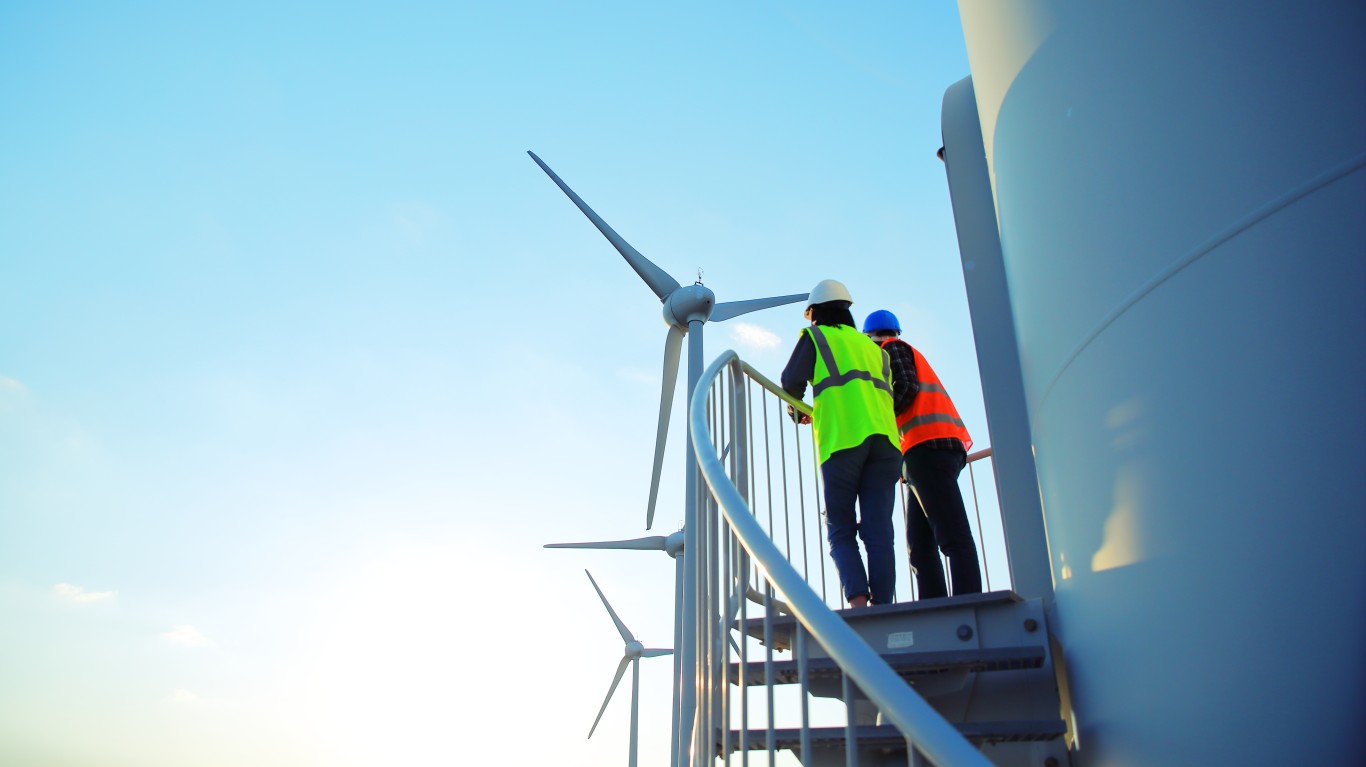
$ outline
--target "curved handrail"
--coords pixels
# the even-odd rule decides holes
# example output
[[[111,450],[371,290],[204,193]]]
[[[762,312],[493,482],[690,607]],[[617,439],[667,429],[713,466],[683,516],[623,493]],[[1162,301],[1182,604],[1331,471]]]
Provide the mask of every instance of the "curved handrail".
[[[891,723],[914,743],[915,748],[936,764],[990,767],[991,762],[910,687],[845,621],[828,608],[749,512],[747,503],[729,478],[719,457],[709,450],[711,435],[707,415],[707,397],[693,396],[689,409],[690,433],[700,473],[737,540],[765,569],[771,583],[786,596],[792,613]],[[699,379],[696,391],[707,391],[726,365],[749,376],[798,409],[810,414],[811,407],[792,397],[740,359],[734,351],[728,350],[710,365]]]

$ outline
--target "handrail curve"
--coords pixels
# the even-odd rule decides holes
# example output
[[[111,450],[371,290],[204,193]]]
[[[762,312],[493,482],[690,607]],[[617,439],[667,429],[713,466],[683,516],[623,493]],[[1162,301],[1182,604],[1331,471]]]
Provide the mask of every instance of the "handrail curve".
[[[937,765],[959,767],[989,767],[992,763],[902,679],[877,652],[824,603],[752,515],[745,500],[728,475],[712,444],[706,396],[694,396],[689,407],[689,429],[700,475],[735,537],[766,572],[768,580],[785,596],[791,612],[890,723],[896,725],[920,753]],[[738,357],[735,351],[727,350],[709,366],[698,381],[696,392],[707,392],[728,365],[736,382],[746,375],[795,408],[809,414],[812,407],[792,397]]]

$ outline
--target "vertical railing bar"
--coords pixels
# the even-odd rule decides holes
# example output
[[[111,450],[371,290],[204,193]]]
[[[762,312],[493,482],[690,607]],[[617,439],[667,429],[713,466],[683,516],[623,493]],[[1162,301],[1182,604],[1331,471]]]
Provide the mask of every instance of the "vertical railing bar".
[[[749,513],[758,520],[760,515],[757,506],[759,488],[757,477],[758,472],[755,466],[755,454],[757,450],[755,441],[754,410],[750,405],[754,398],[754,387],[758,385],[745,374],[742,379],[743,383],[743,393],[745,408],[746,434],[745,443],[746,469],[749,480]],[[745,584],[749,584],[749,569],[745,568]],[[742,600],[747,597],[747,589],[741,595]],[[769,537],[774,537],[770,524]]]
[[[705,628],[702,639],[706,646],[706,661],[701,670],[702,693],[706,696],[706,728],[703,732],[703,746],[694,756],[701,757],[717,751],[716,724],[720,714],[717,702],[717,662],[721,655],[716,643],[717,632],[724,609],[721,605],[720,584],[721,557],[720,544],[716,536],[716,522],[720,515],[720,505],[708,494],[709,502],[701,521],[701,540],[705,541],[706,554],[702,575],[705,580],[706,603],[702,605],[706,615]],[[727,400],[727,380],[733,375],[728,367],[723,372],[714,390],[717,404],[712,430],[720,436],[721,450],[726,451],[731,471],[728,476],[733,485],[735,480],[735,436],[729,428],[729,415],[733,411]]]
[[[825,554],[824,538],[821,534],[821,503],[825,496],[821,494],[821,463],[816,444],[816,421],[811,421],[811,487],[815,488],[812,495],[816,502],[816,542],[817,561],[821,563],[821,602],[831,603],[831,597],[826,587]],[[835,597],[836,608],[844,607],[844,593],[842,587]],[[806,505],[802,505],[802,535],[806,536]],[[795,462],[803,462],[799,450]]]
[[[749,733],[749,709],[748,690],[749,668],[748,664],[749,638],[747,626],[748,616],[748,599],[742,598],[740,602],[740,670],[739,678],[740,708],[740,739],[741,761],[743,767],[748,767]],[[731,760],[727,754],[727,764]]]
[[[766,714],[766,745],[769,763],[771,766],[776,755],[775,707],[773,661],[773,615],[776,609],[774,603],[774,589],[771,581],[765,579],[765,621],[764,630],[765,658]]]
[[[692,670],[691,683],[697,685],[697,725],[694,731],[693,755],[700,753],[701,744],[711,737],[711,704],[706,677],[706,671],[710,663],[710,643],[706,640],[710,630],[709,605],[712,596],[708,591],[711,542],[706,535],[707,521],[713,506],[709,492],[704,498],[703,512],[696,516],[697,529],[694,539],[697,543],[697,552],[685,552],[685,556],[696,557],[697,628],[696,635],[697,646],[696,667]],[[708,431],[712,438],[712,446],[718,455],[722,454],[725,442],[724,435],[717,426],[721,404],[718,384],[714,381],[706,393],[708,404]]]
[[[801,522],[801,535],[803,559],[803,577],[809,584],[810,580],[809,552],[810,540],[807,529],[805,495],[803,473],[803,464],[801,456],[801,444],[800,425],[794,422],[794,448],[797,471],[799,502],[799,518]],[[828,602],[825,596],[824,584],[822,581],[822,600]]]
[[[758,517],[754,502],[757,497],[756,472],[751,470],[753,464],[754,438],[753,409],[749,407],[752,392],[751,387],[755,385],[745,375],[742,379],[742,387],[741,392],[745,419],[745,463],[749,486],[749,510],[752,516]],[[772,538],[772,530],[768,533]]]
[[[732,716],[731,701],[732,695],[729,682],[730,650],[729,642],[723,642],[720,650],[723,654],[724,692],[721,696],[721,755],[726,763],[730,763],[730,741]],[[721,523],[723,541],[725,582],[729,593],[726,599],[726,636],[730,637],[729,622],[730,603],[734,596],[732,565],[732,542],[726,522],[722,518]],[[743,610],[743,598],[739,607]],[[743,674],[743,664],[739,671]]]
[[[723,552],[717,535],[719,507],[711,503],[704,524],[710,554],[707,564],[708,593],[712,596],[707,606],[707,639],[708,655],[703,677],[708,705],[709,726],[705,735],[707,750],[697,755],[714,753],[716,746],[716,697],[719,693],[717,664],[721,656],[718,640],[721,617],[725,611],[720,580]],[[732,388],[734,375],[733,368],[728,366],[723,372],[717,391],[717,397],[720,404],[717,417],[717,429],[722,435],[722,444],[727,446],[731,484],[736,484],[735,460],[734,405]]]
[[[910,587],[910,601],[916,601],[918,592],[916,577],[916,572],[910,564],[910,544],[909,531],[911,511],[910,502],[910,486],[903,481],[900,485],[901,490],[900,494],[903,512],[903,521],[905,528],[902,533],[906,539],[907,550],[908,554],[907,565]]]
[[[721,514],[717,505],[716,512],[708,515],[708,536],[715,553],[709,572],[713,592],[716,596],[712,605],[710,643],[713,649],[712,661],[708,667],[709,693],[713,702],[713,711],[720,714],[716,700],[722,693],[723,660],[725,651],[723,632],[726,619],[729,613],[730,584],[723,581],[722,576],[728,564]],[[720,396],[724,404],[720,427],[727,439],[730,478],[733,485],[741,491],[744,502],[749,503],[743,496],[744,483],[739,481],[738,470],[735,397],[735,368],[728,365]],[[716,725],[725,723],[715,722],[709,734],[708,750],[705,754],[715,754],[718,743]]]
[[[809,707],[809,685],[807,631],[803,623],[797,620],[794,631],[794,652],[796,656],[798,667],[801,721],[799,734],[802,755],[812,754],[811,745]]]
[[[760,409],[762,413],[765,454],[766,494],[768,503],[769,525],[770,537],[776,539],[774,527],[772,481],[770,432],[768,418],[768,391],[761,386],[761,405]]]
[[[985,538],[983,534],[978,493],[975,483],[975,475],[972,463],[967,463],[973,497],[975,514],[977,522],[977,536],[980,546],[979,550],[980,560],[984,569],[986,581],[986,590],[991,592],[991,582],[985,549]]]
[[[784,523],[786,535],[786,558],[796,566],[792,556],[791,543],[792,527],[790,523],[791,516],[790,491],[789,479],[787,475],[785,427],[781,426],[778,431],[780,446],[780,465],[782,472]],[[778,399],[777,404],[781,416],[782,401]]]
[[[854,688],[852,678],[841,668],[842,692],[846,707],[846,735],[845,746],[847,767],[857,767],[858,762],[857,747],[856,703],[854,695]]]
[[[735,425],[732,429],[732,456],[735,468],[738,488],[749,488],[749,495],[743,498],[752,515],[753,486],[748,465],[750,458],[748,441],[753,431],[749,427],[749,417],[746,406],[747,380],[737,363],[732,366],[731,383],[733,421]],[[748,583],[748,573],[744,573],[743,584],[736,583],[742,565],[734,560],[740,551],[738,546],[732,547],[729,523],[718,512],[719,532],[726,544],[726,587],[729,592],[726,602],[722,636],[717,637],[727,661],[721,666],[721,672],[726,678],[719,682],[728,691],[729,643],[732,599],[738,598],[741,605],[746,601],[745,587]],[[723,753],[729,763],[729,717],[725,717],[724,729],[727,736]]]

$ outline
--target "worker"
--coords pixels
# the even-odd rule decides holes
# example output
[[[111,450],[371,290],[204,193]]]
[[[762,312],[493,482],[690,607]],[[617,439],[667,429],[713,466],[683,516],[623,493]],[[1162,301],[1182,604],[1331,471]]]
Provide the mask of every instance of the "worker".
[[[822,280],[810,292],[804,315],[811,325],[803,330],[780,379],[785,392],[801,400],[809,382],[813,388],[813,417],[800,416],[799,423],[812,422],[823,483],[828,546],[846,599],[851,607],[895,602],[895,562],[893,521],[897,478],[901,459],[892,404],[889,357],[857,329],[849,308],[853,301],[846,287],[836,280]],[[867,553],[867,569],[859,549],[859,539]]]
[[[982,588],[978,556],[958,482],[973,441],[942,383],[920,351],[900,339],[901,327],[895,315],[886,309],[872,312],[865,320],[862,331],[890,355],[894,405],[902,455],[901,476],[912,491],[906,505],[905,522],[910,562],[921,599],[949,596],[939,552],[948,557],[953,595],[980,593]]]

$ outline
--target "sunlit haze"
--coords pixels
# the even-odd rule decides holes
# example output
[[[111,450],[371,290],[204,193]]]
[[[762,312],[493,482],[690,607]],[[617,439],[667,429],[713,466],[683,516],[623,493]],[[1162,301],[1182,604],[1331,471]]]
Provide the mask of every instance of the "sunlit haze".
[[[954,3],[759,3],[229,3],[6,4],[0,11],[0,280],[0,763],[9,767],[296,767],[623,763],[629,742],[629,675],[591,740],[586,737],[622,652],[621,640],[583,572],[589,568],[623,620],[648,648],[673,643],[673,562],[660,553],[544,550],[545,542],[638,537],[644,529],[665,334],[658,299],[525,152],[535,151],[633,246],[685,284],[701,277],[720,302],[803,292],[825,277],[846,282],[858,316],[890,308],[951,390],[980,447],[989,444],[943,166],[938,159],[942,92],[969,72]],[[776,380],[804,321],[797,305],[707,326],[706,361],[729,347]],[[670,661],[641,662],[641,764],[665,764],[669,738]],[[680,392],[652,535],[681,525],[684,434]]]

